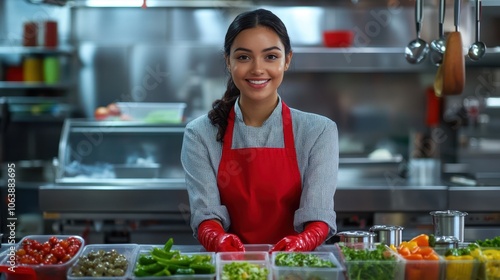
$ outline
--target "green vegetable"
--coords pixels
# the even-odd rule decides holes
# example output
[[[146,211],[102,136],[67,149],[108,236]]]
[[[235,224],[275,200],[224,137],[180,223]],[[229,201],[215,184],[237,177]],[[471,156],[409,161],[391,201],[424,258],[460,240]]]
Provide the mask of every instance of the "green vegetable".
[[[471,255],[471,251],[470,248],[466,247],[467,248],[455,248],[449,249],[445,252],[445,256],[460,256]]]
[[[435,247],[436,243],[436,238],[434,234],[429,234],[429,246],[431,247]]]
[[[174,257],[175,255],[179,255],[180,252],[178,251],[169,251],[167,252],[160,248],[155,247],[151,252],[151,256],[156,259],[158,258],[163,259],[170,259]]]
[[[275,259],[275,263],[277,266],[300,267],[336,267],[335,264],[328,260],[321,259],[321,258],[313,254],[295,253],[278,253]]]
[[[247,262],[234,262],[224,265],[222,272],[221,280],[266,280],[269,273],[268,269],[255,264],[251,264]]]
[[[153,274],[164,269],[164,266],[161,265],[157,263],[155,263],[151,264],[142,266],[143,270],[149,273],[151,273]]]
[[[163,250],[166,252],[170,252],[171,249],[173,245],[173,238],[170,238],[165,244]]]
[[[215,273],[215,266],[208,262],[201,262],[197,263],[193,263],[189,265],[190,268],[194,270],[196,274],[210,274]]]
[[[477,240],[476,242],[479,246],[483,247],[492,248],[500,248],[500,236],[497,236],[491,239]]]
[[[356,249],[345,246],[341,246],[341,251],[342,251],[347,269],[348,276],[350,280],[378,280],[395,279],[398,272],[398,262],[395,256],[388,251],[385,245],[379,243],[373,250],[367,249]]]
[[[146,265],[156,263],[156,260],[150,255],[141,254],[139,257],[138,262],[141,265]]]
[[[134,270],[134,274],[136,277],[159,276],[167,276],[179,274],[183,275],[204,274],[210,274],[215,273],[215,267],[212,262],[212,256],[208,254],[203,254],[183,255],[177,250],[171,250],[174,241],[170,238],[162,248],[155,247],[147,254],[141,254],[138,259]]]
[[[134,270],[134,274],[135,276],[140,277],[151,276],[151,273],[146,271],[142,266],[137,266]]]
[[[165,268],[153,274],[152,276],[170,276],[171,274],[171,272],[167,269],[169,268]]]

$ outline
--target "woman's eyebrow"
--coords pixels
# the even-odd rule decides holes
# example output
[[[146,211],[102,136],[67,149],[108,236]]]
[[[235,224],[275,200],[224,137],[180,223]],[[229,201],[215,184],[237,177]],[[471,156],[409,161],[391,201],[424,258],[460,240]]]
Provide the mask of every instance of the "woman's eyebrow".
[[[281,49],[280,48],[276,46],[271,46],[273,47],[266,48],[261,51],[264,52],[265,52],[273,50],[277,50],[281,51]],[[239,47],[241,48],[237,48],[232,52],[242,51],[247,52],[251,52],[251,50],[244,48]]]

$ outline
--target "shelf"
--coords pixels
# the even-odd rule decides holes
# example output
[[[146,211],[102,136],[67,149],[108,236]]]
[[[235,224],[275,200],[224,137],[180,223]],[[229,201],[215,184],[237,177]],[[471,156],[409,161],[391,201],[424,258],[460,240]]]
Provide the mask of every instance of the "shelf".
[[[73,86],[72,85],[72,84],[68,82],[67,83],[47,84],[40,82],[10,82],[0,81],[0,89],[67,89]]]
[[[37,47],[14,46],[8,46],[2,45],[4,46],[0,46],[0,55],[22,54],[51,55],[72,55],[75,50],[73,47],[67,46],[63,46],[55,48]]]
[[[302,71],[317,72],[386,72],[394,71],[397,72],[413,72],[436,71],[437,67],[431,63],[429,58],[419,64],[411,64],[407,62],[404,55],[405,47],[360,47],[338,48],[328,48],[320,46],[307,47],[293,47],[294,54],[291,71],[302,72]],[[472,61],[466,57],[465,59],[466,67],[500,67],[500,47],[487,48],[487,54],[479,61]]]

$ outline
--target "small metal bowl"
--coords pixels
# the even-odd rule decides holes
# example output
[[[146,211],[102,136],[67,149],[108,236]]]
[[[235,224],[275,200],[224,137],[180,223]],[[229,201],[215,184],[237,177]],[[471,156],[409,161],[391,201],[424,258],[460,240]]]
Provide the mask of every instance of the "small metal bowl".
[[[368,230],[371,232],[376,233],[375,241],[381,243],[388,245],[392,245],[397,246],[402,242],[402,233],[404,228],[400,226],[388,225],[374,225]]]
[[[374,238],[376,234],[372,232],[362,231],[343,231],[345,232],[340,232],[336,235],[340,237],[340,242],[347,243],[364,243],[373,244],[374,242]]]

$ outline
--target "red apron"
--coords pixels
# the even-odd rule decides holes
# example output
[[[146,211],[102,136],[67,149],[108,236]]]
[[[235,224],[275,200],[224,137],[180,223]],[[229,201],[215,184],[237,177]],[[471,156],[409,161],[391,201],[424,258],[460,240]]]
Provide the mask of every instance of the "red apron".
[[[284,136],[284,148],[269,148],[263,147],[251,148],[231,149],[232,145],[235,115],[234,108],[229,112],[228,125],[224,137],[222,156],[218,171],[217,181],[222,203],[227,207],[231,221],[229,232],[236,234],[244,244],[275,244],[284,237],[288,235],[296,234],[293,225],[295,211],[299,208],[301,189],[301,178],[298,166],[294,144],[292,123],[290,109],[282,102],[283,132]]]

